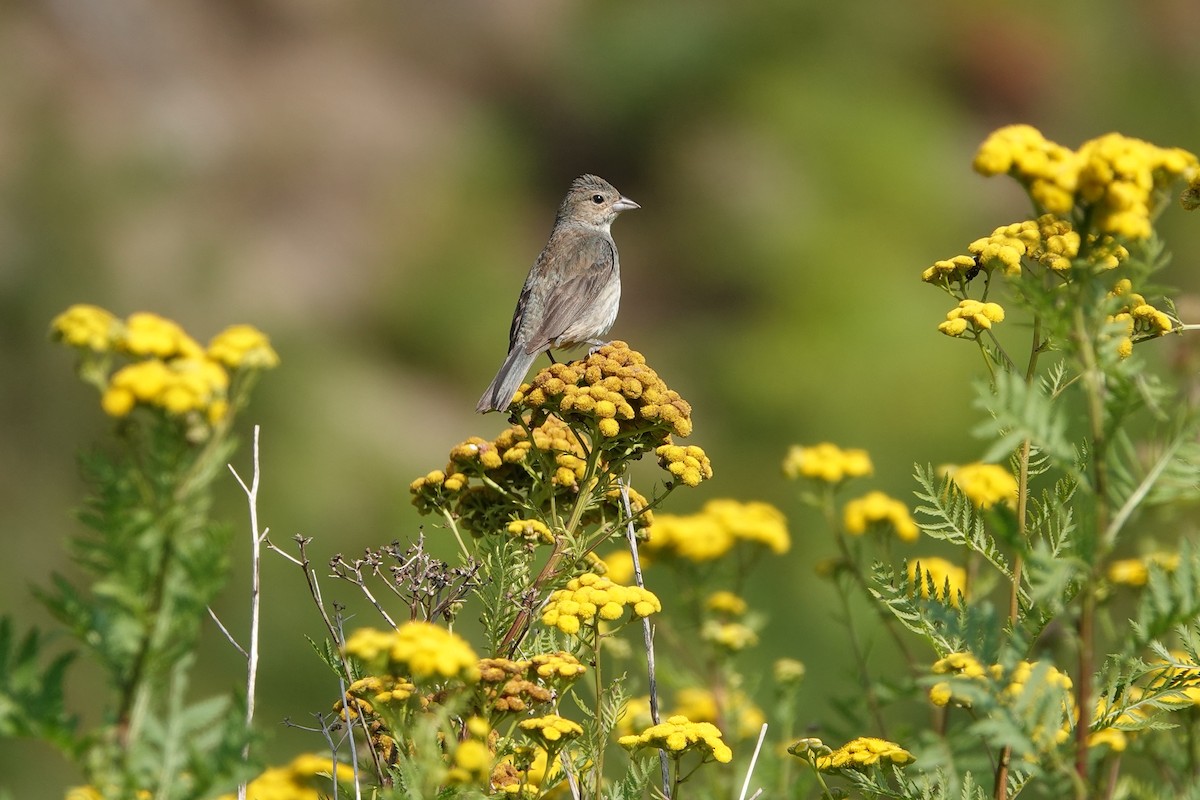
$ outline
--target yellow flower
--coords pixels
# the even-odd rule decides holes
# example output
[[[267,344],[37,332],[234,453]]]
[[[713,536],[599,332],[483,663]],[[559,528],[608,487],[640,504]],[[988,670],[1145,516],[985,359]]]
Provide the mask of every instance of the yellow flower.
[[[547,680],[564,679],[569,682],[580,676],[586,671],[586,667],[577,660],[576,656],[564,651],[534,655],[529,660],[530,668],[540,679]]]
[[[1066,215],[1073,207],[1079,168],[1079,157],[1071,150],[1046,139],[1038,130],[1028,125],[1010,125],[993,132],[984,142],[975,156],[974,168],[983,175],[1011,174],[1028,187],[1031,196],[1044,210],[1060,215]]]
[[[713,724],[706,722],[691,722],[686,716],[676,715],[668,718],[665,722],[651,726],[639,734],[619,737],[618,744],[631,750],[635,750],[648,747],[665,750],[673,754],[681,754],[687,751],[700,752],[706,760],[710,758],[721,763],[727,763],[732,760],[732,752],[722,739],[720,731]]]
[[[492,767],[492,754],[485,742],[472,738],[459,743],[454,751],[452,764],[447,773],[447,781],[454,784],[481,783],[490,776]]]
[[[719,622],[711,619],[705,621],[701,629],[701,638],[725,650],[732,652],[738,652],[758,643],[757,633],[747,625],[735,622]]]
[[[691,407],[648,366],[643,355],[629,348],[625,342],[613,341],[577,361],[551,365],[535,375],[532,381],[520,387],[512,402],[521,409],[543,410],[557,415],[568,422],[595,425],[600,436],[609,439],[621,436],[620,446],[627,446],[635,438],[643,448],[666,432],[685,438],[692,432]]]
[[[725,590],[720,590],[709,595],[705,602],[705,608],[710,611],[736,616],[740,616],[746,613],[748,607],[746,601],[732,592]]]
[[[771,504],[757,501],[741,502],[730,499],[715,499],[709,501],[703,506],[701,513],[714,519],[727,530],[734,539],[762,545],[777,554],[783,554],[791,547],[784,514]]]
[[[270,344],[268,337],[258,329],[250,325],[241,324],[230,326],[210,340],[207,352],[208,357],[231,369],[270,369],[279,365],[279,357]]]
[[[554,544],[554,538],[549,528],[541,520],[527,519],[518,519],[509,523],[507,527],[508,533],[532,543]]]
[[[1195,176],[1198,162],[1195,155],[1177,148],[1165,149],[1141,140],[1115,133],[1110,133],[1084,143],[1078,151],[1082,164],[1078,176],[1080,198],[1092,207],[1094,222],[1098,230],[1129,239],[1145,239],[1152,233],[1151,219],[1157,207],[1159,191],[1181,178],[1188,179]]]
[[[909,582],[919,589],[921,597],[929,598],[932,585],[933,598],[942,602],[947,602],[952,606],[958,606],[960,595],[966,595],[966,570],[942,558],[929,556],[908,560],[907,569]]]
[[[859,737],[832,751],[828,754],[815,757],[815,765],[819,771],[826,772],[847,769],[862,771],[867,767],[882,763],[903,766],[915,761],[913,755],[893,742],[873,737]]]
[[[949,259],[937,261],[923,272],[921,277],[923,282],[932,283],[964,282],[971,280],[977,274],[981,267],[974,256],[966,255],[958,255]]]
[[[569,635],[578,633],[584,621],[594,625],[601,620],[613,621],[621,618],[628,607],[636,616],[645,617],[662,609],[657,597],[650,591],[634,586],[622,586],[594,573],[586,573],[569,581],[565,588],[552,593],[542,613],[542,624],[554,627]]]
[[[961,466],[944,466],[940,472],[949,476],[963,494],[977,509],[988,509],[1000,502],[1013,508],[1016,503],[1018,488],[1017,480],[1010,471],[999,465],[976,462]]]
[[[659,514],[649,530],[649,536],[644,548],[651,553],[662,553],[695,562],[710,561],[726,555],[734,546],[735,540],[730,531],[713,518],[703,514],[683,515]]]
[[[773,663],[773,675],[775,682],[784,685],[790,685],[798,683],[804,678],[806,671],[804,663],[796,659],[788,658],[780,658]]]
[[[683,446],[667,443],[657,448],[655,452],[658,457],[660,466],[667,470],[678,482],[694,488],[703,480],[710,479],[713,475],[712,464],[702,448],[693,445]]]
[[[523,720],[519,723],[519,727],[529,736],[539,740],[548,748],[553,747],[560,741],[573,739],[582,735],[583,729],[579,724],[556,715],[552,714],[541,717]]]
[[[999,268],[1005,275],[1014,276],[1021,274],[1021,259],[1029,253],[1040,241],[1040,227],[1036,221],[1028,220],[996,228],[991,235],[973,241],[968,248],[982,268],[989,270]]]
[[[952,702],[960,706],[968,707],[972,704],[969,697],[955,691],[956,687],[962,685],[958,679],[986,680],[987,673],[982,664],[968,651],[949,654],[935,662],[932,668],[933,674],[949,676],[949,680],[934,684],[929,691],[930,700],[935,705],[944,707]]]
[[[1070,677],[1053,666],[1042,662],[1021,661],[1015,666],[1003,690],[1002,699],[1006,702],[1039,705],[1044,698],[1052,699],[1057,698],[1061,707],[1062,724],[1049,729],[1039,726],[1031,732],[1034,743],[1043,749],[1049,749],[1067,740],[1071,734],[1069,722],[1074,712],[1071,692],[1072,684]],[[1005,677],[1003,666],[994,664],[990,669],[991,676],[998,681]],[[1028,682],[1035,672],[1042,674],[1042,679],[1032,690]],[[1033,696],[1028,696],[1031,691]]]
[[[368,713],[373,712],[375,707],[401,703],[410,698],[416,691],[416,687],[411,683],[400,678],[386,676],[370,676],[355,681],[346,689],[346,696],[352,708],[357,707]]]
[[[843,510],[844,526],[847,533],[853,535],[862,535],[873,525],[889,528],[903,541],[912,542],[919,538],[919,530],[906,505],[880,491],[873,491],[860,498],[847,502]]]
[[[121,324],[113,314],[100,307],[84,304],[78,304],[70,307],[52,320],[51,330],[53,338],[70,346],[87,349],[98,352],[110,351],[120,335]]]
[[[66,792],[64,800],[104,800],[99,791],[91,786],[72,787]]]
[[[605,570],[603,574],[615,583],[628,584],[634,581],[635,575],[633,558],[631,553],[626,549],[612,552],[602,558]],[[643,569],[647,567],[647,559],[639,553],[639,560]]]
[[[117,343],[119,348],[130,355],[166,359],[178,356],[191,358],[203,356],[203,350],[176,322],[150,312],[138,312],[129,316],[121,336]]]
[[[1172,661],[1179,665],[1167,667],[1157,674],[1150,684],[1151,690],[1166,690],[1157,698],[1174,708],[1200,706],[1200,665],[1194,665],[1186,652],[1174,650],[1169,653]]]
[[[329,779],[334,778],[340,783],[348,783],[354,780],[354,770],[347,764],[335,763],[327,756],[306,754],[297,757],[287,766],[269,768],[247,784],[247,797],[256,800],[319,800],[328,795]],[[233,800],[237,794],[221,795],[217,800]]]
[[[396,631],[384,632],[367,628],[357,630],[348,639],[345,646],[346,653],[359,659],[374,671],[386,671],[396,674],[405,674],[414,682],[455,678],[474,683],[480,678],[479,659],[465,640],[453,633],[432,623],[420,621],[413,621],[401,625]]]
[[[1151,565],[1155,565],[1166,572],[1172,572],[1179,567],[1180,556],[1176,553],[1159,552],[1150,554],[1142,558],[1119,559],[1111,562],[1107,570],[1107,576],[1110,582],[1135,588],[1145,586],[1148,581]]]
[[[938,325],[938,330],[947,335],[956,337],[964,334],[969,328],[975,333],[991,328],[992,324],[1003,321],[1005,316],[1003,308],[995,303],[989,302],[985,303],[969,299],[963,299],[957,307],[948,312],[946,321]]]
[[[1089,734],[1088,739],[1088,747],[1106,746],[1112,751],[1118,753],[1126,751],[1128,741],[1128,737],[1124,731],[1109,727]]]
[[[868,452],[860,449],[842,449],[831,443],[821,443],[811,447],[791,446],[783,462],[783,470],[786,477],[794,479],[802,477],[835,484],[849,478],[865,476],[871,474],[873,468]]]

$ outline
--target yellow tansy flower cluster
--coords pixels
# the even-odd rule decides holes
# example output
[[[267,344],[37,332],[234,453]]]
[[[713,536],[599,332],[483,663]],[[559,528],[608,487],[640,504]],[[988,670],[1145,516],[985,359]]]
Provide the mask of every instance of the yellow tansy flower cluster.
[[[520,519],[510,522],[506,529],[509,534],[530,542],[548,544],[553,544],[554,538],[548,526],[539,520],[531,519]]]
[[[857,536],[865,534],[871,527],[875,526],[892,530],[902,541],[913,542],[919,538],[919,530],[907,506],[902,502],[880,491],[873,491],[861,497],[847,502],[843,510],[843,520],[846,533]]]
[[[156,408],[176,417],[197,413],[211,425],[224,418],[229,410],[230,371],[268,369],[280,363],[266,336],[250,325],[236,325],[220,333],[204,349],[175,322],[150,312],[136,312],[123,321],[98,306],[75,305],[56,317],[52,324],[53,338],[86,352],[80,374],[102,388],[101,406],[107,414],[116,417],[128,416],[137,405]],[[134,360],[110,373],[111,361],[96,358],[120,353]]]
[[[937,261],[922,273],[922,281],[929,283],[943,283],[947,285],[952,282],[965,283],[974,278],[982,267],[975,257],[966,255],[959,255],[951,258]]]
[[[527,719],[520,722],[518,727],[530,737],[540,741],[547,749],[557,749],[560,743],[582,736],[583,728],[577,723],[557,715],[551,714],[542,717]]]
[[[529,661],[517,661],[501,658],[485,658],[479,662],[480,680],[487,702],[488,708],[498,712],[524,712],[536,705],[550,703],[554,698],[554,694],[551,690],[532,681],[528,677]]]
[[[831,443],[822,443],[809,447],[795,445],[790,448],[783,462],[783,471],[785,476],[791,479],[806,478],[828,483],[838,483],[849,478],[865,476],[872,474],[873,468],[868,452],[861,449],[843,449]]]
[[[969,652],[950,653],[933,664],[932,670],[935,675],[946,675],[950,679],[934,684],[929,691],[929,696],[934,705],[943,707],[952,702],[961,706],[971,706],[971,700],[954,689],[962,685],[959,679],[968,679],[982,682],[986,680],[987,672],[984,666]]]
[[[644,546],[649,553],[676,557],[695,562],[712,560],[726,555],[740,542],[763,547],[779,555],[789,550],[790,540],[784,515],[772,505],[758,501],[742,502],[729,499],[715,499],[705,504],[698,513],[690,515],[675,515],[659,514],[649,529],[649,537]]]
[[[720,590],[709,595],[705,601],[705,610],[734,617],[739,617],[745,614],[748,609],[748,605],[745,600],[733,592],[726,590]]]
[[[743,502],[731,499],[713,499],[704,504],[701,513],[713,518],[737,540],[760,545],[778,556],[791,549],[785,514],[770,503],[758,501]]]
[[[990,134],[977,151],[974,161],[975,170],[984,175],[1011,174],[1027,187],[1031,196],[1037,204],[1047,211],[1059,215],[1067,215],[1073,208],[1080,164],[1077,155],[1071,150],[1046,139],[1035,127],[1021,124],[1003,127]]]
[[[279,365],[279,358],[264,334],[253,326],[240,324],[228,327],[210,341],[207,351],[209,358],[219,362],[231,369],[270,369]]]
[[[602,439],[597,443],[603,448],[605,439],[620,437],[622,447],[640,444],[645,450],[657,445],[665,434],[687,437],[692,431],[691,407],[648,366],[643,355],[629,348],[625,342],[615,341],[601,347],[583,359],[567,363],[553,364],[537,373],[531,383],[523,384],[512,402],[520,410],[530,409],[537,413],[552,413],[568,421],[596,431]]]
[[[1151,566],[1156,566],[1166,572],[1173,572],[1178,568],[1181,556],[1177,553],[1158,552],[1139,558],[1119,559],[1110,563],[1106,571],[1107,578],[1111,583],[1138,588],[1146,585],[1149,578]]]
[[[480,678],[489,707],[500,712],[524,712],[533,706],[552,702],[557,697],[551,687],[569,684],[585,672],[586,668],[570,653],[560,651],[552,653],[538,654],[528,659],[514,660],[499,658],[485,658],[479,662]]]
[[[1034,220],[1027,220],[998,227],[988,236],[977,239],[968,246],[969,255],[962,255],[936,262],[922,273],[922,281],[949,287],[952,282],[966,283],[981,269],[990,272],[997,269],[1007,276],[1014,277],[1021,275],[1023,262],[1038,263],[1059,274],[1067,274],[1081,250],[1081,237],[1069,221],[1051,214],[1045,214]],[[1096,270],[1115,268],[1128,257],[1128,250],[1108,235],[1088,234],[1087,263]]]
[[[944,321],[938,325],[938,330],[947,336],[960,337],[970,329],[974,335],[991,328],[993,323],[1003,322],[1005,316],[1003,308],[999,304],[992,302],[982,302],[971,299],[964,299],[959,302],[958,306],[948,312]]]
[[[776,660],[773,665],[772,672],[775,682],[783,686],[795,685],[802,681],[806,673],[806,665],[798,659],[784,657]]]
[[[1180,178],[1189,179],[1196,175],[1198,161],[1194,154],[1178,148],[1163,149],[1142,140],[1114,133],[1110,133],[1084,143],[1079,149],[1078,199],[1092,208],[1095,224],[1099,230],[1130,239],[1145,239],[1151,235],[1151,220],[1158,204],[1161,191]]]
[[[693,445],[684,446],[668,443],[656,448],[659,464],[675,478],[677,482],[687,486],[694,487],[704,480],[709,479],[714,475],[710,460],[701,447]]]
[[[123,329],[123,324],[110,312],[94,305],[78,304],[70,307],[54,319],[51,326],[52,335],[58,340],[69,346],[88,349],[97,352],[107,352],[113,349]]]
[[[638,617],[646,617],[661,610],[661,603],[653,593],[640,587],[619,585],[604,577],[590,572],[569,580],[565,588],[552,593],[542,613],[542,623],[570,635],[578,633],[584,622],[594,623],[600,620],[615,621],[624,616],[627,607]]]
[[[369,676],[355,681],[347,688],[344,700],[334,710],[345,711],[350,720],[359,714],[375,714],[377,706],[384,706],[402,703],[411,697],[416,691],[415,685],[401,678],[386,676]]]
[[[386,632],[368,628],[359,629],[348,638],[345,647],[345,653],[364,662],[372,672],[406,676],[415,682],[456,678],[473,683],[479,680],[479,659],[466,641],[448,630],[432,623],[412,620],[395,630]]]
[[[485,783],[491,776],[493,764],[493,754],[488,745],[488,740],[491,729],[487,721],[480,717],[471,717],[466,720],[464,727],[466,736],[454,746],[453,751],[449,758],[449,767],[446,774],[446,782],[457,785]]]
[[[858,737],[829,752],[815,756],[814,764],[819,771],[826,772],[842,770],[853,770],[862,771],[869,767],[882,764],[891,764],[903,766],[913,762],[915,758],[912,754],[895,743],[874,737]],[[819,740],[803,740],[809,746],[799,748],[794,745],[788,750],[796,755],[807,756],[807,751],[824,749]]]
[[[575,432],[560,419],[550,416],[527,432],[522,425],[512,425],[491,441],[474,436],[452,448],[446,468],[432,471],[410,483],[411,500],[421,513],[448,512],[453,514],[461,527],[476,537],[504,531],[532,542],[553,542],[552,532],[544,521],[530,518],[524,499],[533,494],[544,494],[541,484],[547,479],[558,500],[567,505],[576,498],[587,468],[587,450]],[[604,496],[603,502],[589,509],[582,520],[585,524],[623,517],[624,507],[619,488],[614,485]],[[645,528],[653,519],[646,498],[632,488],[627,488],[636,528]]]
[[[329,777],[341,783],[351,783],[354,778],[354,771],[348,764],[335,763],[327,756],[305,754],[297,757],[287,766],[270,768],[248,783],[246,796],[255,800],[317,800],[329,796]],[[235,800],[236,794],[221,795],[217,800]]]
[[[723,650],[731,652],[739,652],[758,644],[758,633],[750,626],[740,622],[709,619],[705,621],[701,627],[701,639]]]
[[[1015,507],[1018,491],[1018,483],[1014,475],[1005,467],[995,464],[974,462],[961,466],[949,465],[941,467],[940,472],[951,479],[966,498],[978,509],[987,509],[999,504]]]
[[[1146,302],[1145,296],[1132,291],[1132,285],[1129,279],[1120,279],[1109,293],[1109,298],[1119,298],[1123,304],[1120,309],[1108,318],[1110,322],[1121,323],[1125,326],[1125,335],[1118,344],[1118,353],[1123,358],[1128,357],[1132,352],[1134,337],[1141,339],[1162,336],[1174,330],[1174,323],[1168,315]]]
[[[995,131],[982,144],[975,158],[975,169],[985,175],[1010,174],[1026,186],[1032,199],[1047,212],[1065,218],[1077,207],[1088,212],[1097,231],[1135,240],[1150,237],[1152,217],[1162,190],[1178,179],[1195,179],[1198,161],[1195,155],[1177,148],[1161,148],[1139,139],[1111,133],[1086,142],[1076,152],[1048,140],[1038,131],[1029,125],[1012,125]]]
[[[674,755],[680,755],[688,751],[700,752],[706,760],[710,758],[721,763],[729,763],[732,759],[732,752],[722,739],[721,732],[710,722],[692,722],[686,716],[676,715],[657,725],[651,726],[639,734],[623,736],[617,741],[621,746],[631,750],[646,748],[663,749]]]
[[[1072,685],[1070,677],[1051,665],[1038,662],[1020,661],[1009,672],[1001,663],[985,667],[969,651],[950,654],[934,663],[932,670],[935,675],[944,675],[948,679],[934,684],[929,691],[930,700],[937,706],[952,704],[971,707],[973,697],[978,697],[980,691],[990,692],[1002,703],[1008,704],[1029,699],[1025,697],[1031,677],[1037,672],[1043,676],[1037,687],[1038,699],[1044,692],[1052,692],[1061,697],[1063,725],[1055,727],[1052,732],[1038,731],[1034,733],[1041,746],[1050,746],[1064,741],[1069,732],[1068,716],[1072,711],[1070,692]]]
[[[211,422],[216,422],[223,417],[228,407],[225,397],[229,384],[229,376],[218,362],[202,358],[179,358],[166,361],[154,359],[136,362],[122,367],[111,376],[110,382],[101,399],[102,409],[111,416],[120,417],[128,415],[137,404],[160,408],[173,415],[182,415],[192,411],[205,412]]]
[[[933,599],[948,603],[952,606],[958,606],[960,596],[966,597],[966,586],[967,575],[966,570],[940,557],[927,556],[908,560],[907,569],[909,583],[917,589],[921,597],[929,598],[932,590]]]

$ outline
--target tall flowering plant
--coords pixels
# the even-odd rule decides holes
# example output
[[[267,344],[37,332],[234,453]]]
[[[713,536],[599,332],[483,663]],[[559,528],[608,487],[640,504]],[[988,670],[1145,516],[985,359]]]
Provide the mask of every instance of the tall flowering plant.
[[[822,511],[839,544],[839,556],[826,570],[838,587],[852,655],[865,690],[861,723],[880,736],[902,724],[897,707],[921,692],[934,724],[906,741],[920,778],[857,769],[853,753],[880,753],[879,747],[832,753],[818,740],[802,740],[791,750],[819,773],[835,765],[868,796],[985,798],[1162,796],[1141,782],[1147,768],[1168,777],[1170,797],[1195,790],[1193,684],[1200,672],[1200,561],[1175,510],[1200,496],[1200,420],[1188,390],[1153,370],[1153,348],[1165,337],[1190,331],[1153,279],[1167,259],[1154,225],[1181,181],[1184,208],[1195,208],[1200,181],[1197,156],[1114,133],[1071,149],[1051,141],[1030,126],[1014,125],[991,133],[974,157],[977,172],[1014,178],[1031,200],[1030,217],[1005,224],[924,270],[920,279],[950,296],[953,304],[937,331],[978,348],[981,369],[975,400],[984,420],[976,431],[986,443],[978,463],[947,467],[918,466],[916,511],[877,493],[843,501],[843,483],[871,472],[868,463],[830,445],[792,450],[784,471],[807,482],[803,498]],[[909,689],[872,673],[862,627],[851,614],[855,594],[875,605],[905,665]],[[942,541],[945,554],[893,553],[896,542]],[[862,539],[872,528],[888,534],[873,544]]]

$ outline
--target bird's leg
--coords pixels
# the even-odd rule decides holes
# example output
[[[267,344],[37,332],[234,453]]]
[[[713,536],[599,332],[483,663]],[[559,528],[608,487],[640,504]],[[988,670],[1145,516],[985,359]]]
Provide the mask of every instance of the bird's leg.
[[[590,356],[594,354],[603,347],[611,343],[610,341],[590,340],[588,342],[591,346],[588,351],[588,355]]]

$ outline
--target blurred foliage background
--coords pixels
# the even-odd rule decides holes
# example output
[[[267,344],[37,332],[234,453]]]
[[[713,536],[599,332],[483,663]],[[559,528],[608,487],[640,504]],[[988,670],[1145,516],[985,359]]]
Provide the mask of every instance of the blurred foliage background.
[[[316,559],[415,535],[421,522],[407,501],[409,480],[444,463],[449,447],[472,434],[495,436],[505,420],[471,411],[502,357],[515,296],[571,177],[597,172],[643,206],[614,226],[625,269],[622,311],[612,336],[629,341],[695,408],[695,442],[711,455],[718,477],[694,492],[677,492],[667,510],[685,512],[718,495],[773,501],[790,514],[794,546],[747,594],[774,616],[753,659],[798,656],[810,667],[802,719],[828,717],[829,697],[854,691],[847,663],[828,659],[840,636],[812,564],[833,551],[817,520],[801,513],[778,469],[788,444],[827,441],[870,449],[877,469],[870,487],[911,498],[913,463],[969,462],[980,454],[969,432],[975,349],[935,332],[950,301],[918,280],[921,269],[1029,211],[1015,183],[975,176],[969,161],[989,130],[1025,121],[1067,147],[1114,129],[1162,145],[1200,150],[1200,6],[1192,0],[854,3],[756,2],[406,2],[63,0],[18,0],[0,5],[0,521],[6,554],[0,565],[0,607],[28,625],[48,622],[27,591],[57,570],[72,573],[63,545],[82,495],[74,454],[110,430],[93,393],[74,380],[71,355],[47,342],[48,321],[71,302],[97,303],[120,315],[148,309],[178,320],[202,342],[231,322],[250,322],[269,332],[285,364],[264,378],[245,422],[263,425],[261,516],[278,543],[303,532]],[[271,756],[321,748],[318,738],[279,724],[327,708],[337,692],[303,638],[321,630],[295,568],[274,557],[266,561],[260,716]],[[1200,322],[1200,221],[1171,209],[1161,227],[1176,259],[1168,274],[1186,322]],[[73,779],[43,746],[7,743],[0,751],[0,783],[20,796],[50,796]],[[242,685],[242,661],[214,630],[202,656],[203,692],[228,692]],[[235,631],[246,630],[248,541],[240,537],[233,580],[218,611]],[[1167,368],[1193,363],[1173,336],[1138,349]],[[241,530],[247,514],[232,477],[220,513]],[[86,714],[95,676],[76,665],[73,700]]]

